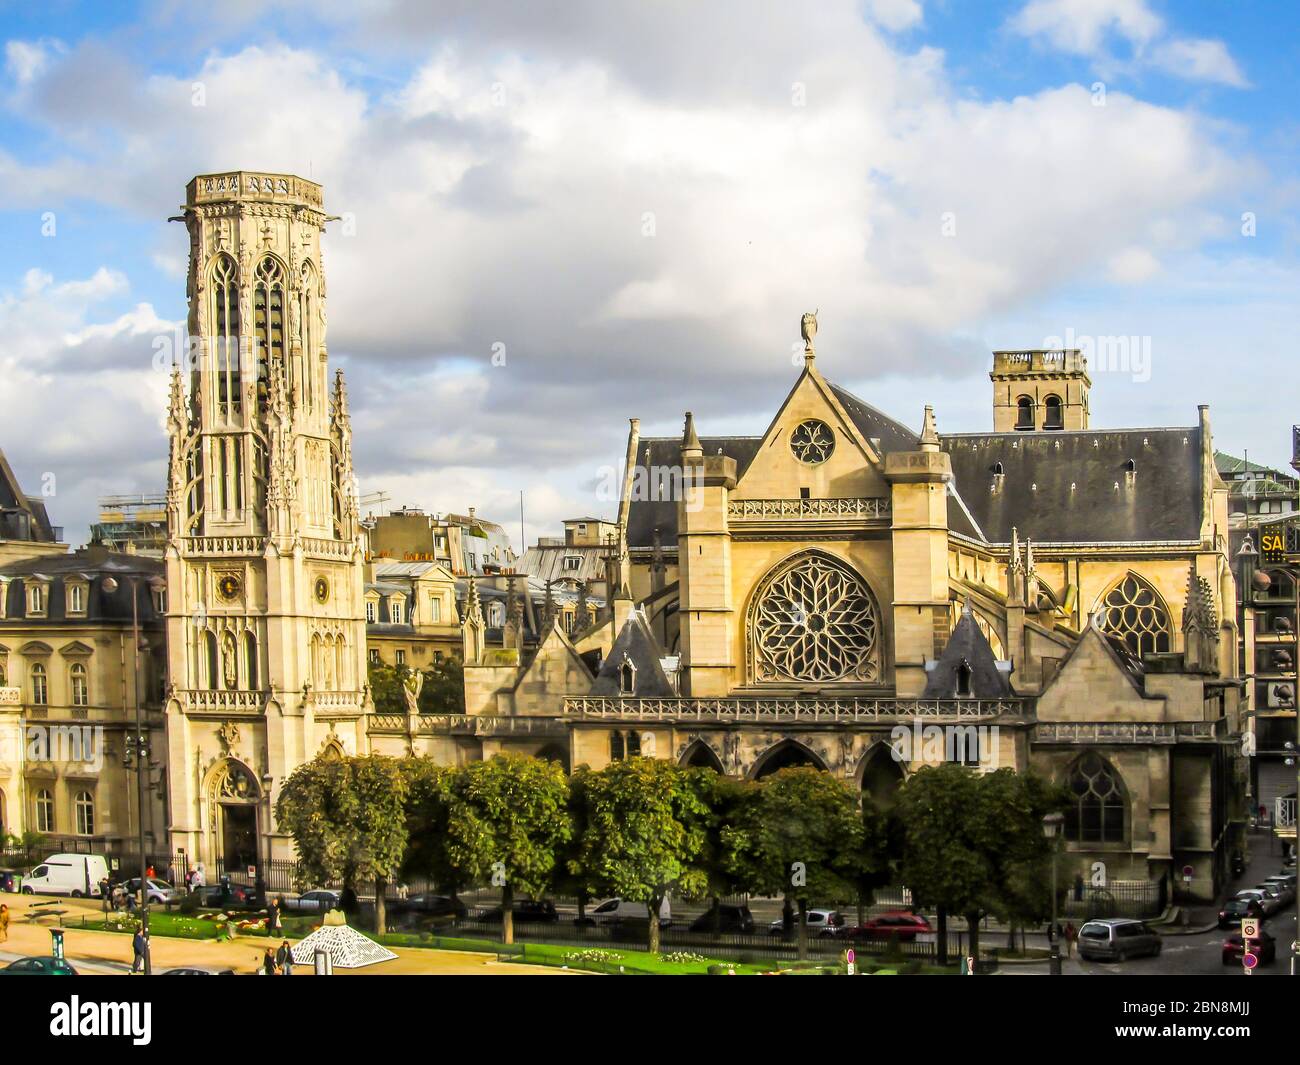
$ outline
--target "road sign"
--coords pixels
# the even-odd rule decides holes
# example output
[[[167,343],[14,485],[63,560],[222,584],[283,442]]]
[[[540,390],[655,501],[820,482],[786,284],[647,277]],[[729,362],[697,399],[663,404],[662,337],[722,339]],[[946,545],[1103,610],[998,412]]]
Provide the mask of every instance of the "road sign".
[[[1248,973],[1255,968],[1258,963],[1258,959],[1256,955],[1248,951],[1243,954],[1243,965]]]
[[[1191,865],[1185,865],[1182,869],[1182,875],[1185,883],[1190,883],[1193,877],[1194,869]]]
[[[250,879],[254,879],[256,876],[256,866],[250,864],[247,868],[247,873]]]
[[[1244,940],[1259,938],[1260,933],[1258,919],[1254,918],[1243,918],[1241,925],[1241,933]]]

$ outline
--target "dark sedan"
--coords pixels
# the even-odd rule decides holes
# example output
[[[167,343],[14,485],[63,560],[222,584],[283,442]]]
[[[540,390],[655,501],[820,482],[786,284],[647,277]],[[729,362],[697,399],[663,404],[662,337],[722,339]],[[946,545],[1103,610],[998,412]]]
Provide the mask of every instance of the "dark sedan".
[[[559,919],[559,915],[553,902],[549,900],[522,900],[513,906],[513,919],[515,923],[556,923]],[[503,910],[500,906],[481,914],[480,921],[487,923],[498,923],[502,922]]]
[[[5,966],[0,968],[0,975],[77,975],[77,971],[65,960],[52,957],[31,957],[18,959]]]
[[[1251,952],[1258,960],[1259,964],[1270,964],[1276,960],[1276,945],[1273,937],[1260,929],[1260,935],[1251,939]],[[1243,953],[1242,935],[1238,932],[1225,937],[1222,949],[1222,962],[1226,965],[1234,963],[1241,964]]]

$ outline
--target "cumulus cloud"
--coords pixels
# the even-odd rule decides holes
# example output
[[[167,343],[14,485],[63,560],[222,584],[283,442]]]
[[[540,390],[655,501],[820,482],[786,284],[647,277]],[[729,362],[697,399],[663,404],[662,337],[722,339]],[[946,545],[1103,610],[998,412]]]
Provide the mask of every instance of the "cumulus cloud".
[[[176,287],[162,319],[182,317],[184,233],[165,224],[192,174],[242,167],[301,173],[324,183],[328,210],[349,219],[326,236],[331,356],[348,370],[362,483],[441,510],[510,499],[519,489],[576,509],[612,510],[586,495],[599,464],[619,459],[628,416],[673,426],[686,406],[714,409],[701,431],[749,417],[758,432],[791,379],[800,313],[820,306],[822,370],[857,383],[907,373],[962,375],[986,357],[972,327],[1085,277],[1137,284],[1168,249],[1197,243],[1213,224],[1216,198],[1244,181],[1244,168],[1219,147],[1218,131],[1196,116],[1112,91],[1101,109],[1081,86],[1050,88],[1011,99],[974,100],[949,82],[941,51],[903,48],[889,33],[919,25],[919,4],[830,2],[804,10],[777,3],[743,19],[725,6],[570,4],[546,12],[470,3],[379,5],[364,28],[335,6],[325,10],[363,46],[411,61],[385,63],[382,83],[356,77],[323,50],[267,43],[208,53],[190,69],[161,74],[136,68],[94,41],[49,56],[23,83],[24,114],[61,147],[34,163],[0,156],[0,189],[40,202],[86,196],[151,226],[147,251]],[[92,317],[96,285],[119,300],[126,291],[110,274],[76,280],[88,290],[9,296],[35,317],[44,302],[63,308],[38,350],[41,365],[103,376],[114,358],[129,368],[155,322],[147,305]],[[99,468],[162,470],[161,395],[157,381],[126,369],[117,387],[140,386],[131,433],[98,439]],[[1114,26],[1142,34],[1141,4],[1092,29],[1042,29],[1080,49]],[[66,419],[52,400],[44,419]]]

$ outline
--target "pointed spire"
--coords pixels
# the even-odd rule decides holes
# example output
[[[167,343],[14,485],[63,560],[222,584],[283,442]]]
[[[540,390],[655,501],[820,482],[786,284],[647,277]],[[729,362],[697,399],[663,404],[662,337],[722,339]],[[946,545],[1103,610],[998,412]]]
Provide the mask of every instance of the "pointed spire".
[[[1010,565],[1013,570],[1018,571],[1023,569],[1018,532],[1017,528],[1013,526],[1012,533]]]
[[[685,424],[681,447],[683,458],[703,459],[703,451],[701,443],[696,431],[692,412],[688,411],[685,415]]]
[[[484,620],[482,611],[481,602],[475,579],[471,572],[468,579],[468,589],[466,605],[466,620],[476,619],[480,625]]]
[[[333,405],[335,419],[341,424],[347,424],[349,420],[347,392],[344,377],[344,372],[341,368],[336,370],[333,394]]]
[[[921,450],[933,452],[939,450],[939,438],[932,405],[924,407],[923,427],[920,439]]]

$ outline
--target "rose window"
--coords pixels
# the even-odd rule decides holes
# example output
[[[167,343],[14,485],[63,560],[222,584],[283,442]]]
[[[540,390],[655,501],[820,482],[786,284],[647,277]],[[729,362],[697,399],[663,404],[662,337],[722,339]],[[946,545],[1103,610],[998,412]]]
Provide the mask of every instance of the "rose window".
[[[833,452],[835,445],[834,435],[829,426],[818,420],[808,420],[799,424],[791,434],[790,443],[791,450],[797,459],[808,464],[818,464],[825,461]]]
[[[879,679],[878,612],[870,591],[862,579],[846,567],[820,555],[808,555],[781,566],[758,593],[751,609],[751,657],[755,681],[875,681]]]

